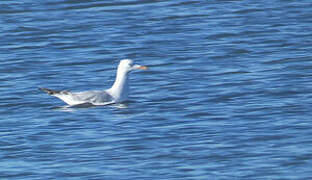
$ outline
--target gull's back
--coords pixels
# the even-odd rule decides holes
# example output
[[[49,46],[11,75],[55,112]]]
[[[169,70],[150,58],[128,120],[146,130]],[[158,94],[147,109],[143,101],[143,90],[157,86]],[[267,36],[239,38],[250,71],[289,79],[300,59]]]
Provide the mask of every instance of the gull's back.
[[[72,93],[74,98],[78,100],[79,101],[81,101],[93,103],[102,103],[109,102],[113,101],[113,98],[105,91],[84,91],[86,92],[82,92]]]
[[[65,94],[56,94],[55,96],[59,98],[69,105],[75,105],[87,103],[90,103],[94,105],[109,103],[111,103],[113,102],[113,98],[105,91],[86,91],[82,92],[69,92]]]

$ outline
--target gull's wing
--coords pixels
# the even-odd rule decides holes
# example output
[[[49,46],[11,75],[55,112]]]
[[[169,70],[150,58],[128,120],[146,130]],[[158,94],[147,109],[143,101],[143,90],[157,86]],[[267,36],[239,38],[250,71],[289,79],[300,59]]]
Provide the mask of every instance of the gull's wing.
[[[112,102],[113,100],[112,96],[110,96],[107,92],[103,91],[86,91],[84,92],[79,92],[71,93],[74,100],[78,101],[87,102],[94,104],[94,105],[99,104]]]
[[[113,103],[113,98],[105,91],[91,91],[79,92],[61,91],[57,91],[45,88],[38,88],[41,90],[47,93],[52,96],[54,96],[60,99],[69,105],[75,105],[87,103],[90,103],[94,105],[103,105]]]

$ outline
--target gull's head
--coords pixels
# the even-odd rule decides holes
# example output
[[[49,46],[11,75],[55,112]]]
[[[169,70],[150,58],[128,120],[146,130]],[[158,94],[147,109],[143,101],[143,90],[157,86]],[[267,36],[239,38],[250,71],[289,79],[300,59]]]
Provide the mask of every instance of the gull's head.
[[[124,59],[122,60],[121,60],[118,67],[118,71],[121,71],[127,73],[131,72],[132,70],[141,69],[145,70],[148,68],[145,66],[134,64],[133,65],[133,60],[129,59]]]

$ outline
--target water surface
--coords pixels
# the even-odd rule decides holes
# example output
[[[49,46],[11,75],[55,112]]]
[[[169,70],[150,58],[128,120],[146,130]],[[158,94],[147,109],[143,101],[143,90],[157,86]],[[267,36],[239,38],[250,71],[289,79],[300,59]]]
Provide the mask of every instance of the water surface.
[[[208,179],[312,179],[311,129],[312,69],[312,4],[309,0],[236,1],[232,0],[212,1],[146,1],[131,0],[115,1],[48,0],[43,2],[30,0],[0,2],[0,154],[0,179]],[[113,84],[117,63],[124,58],[132,58],[137,63],[149,66],[150,70],[131,73],[131,101],[124,104],[86,108],[63,108],[64,103],[39,91],[38,87],[73,90],[78,91],[109,88]]]

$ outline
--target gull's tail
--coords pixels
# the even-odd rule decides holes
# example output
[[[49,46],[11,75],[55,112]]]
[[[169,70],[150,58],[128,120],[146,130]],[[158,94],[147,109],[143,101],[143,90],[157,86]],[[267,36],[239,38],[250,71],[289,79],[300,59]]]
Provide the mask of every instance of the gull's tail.
[[[43,91],[49,94],[50,95],[54,95],[59,94],[63,91],[57,91],[45,88],[39,87],[39,90]]]

